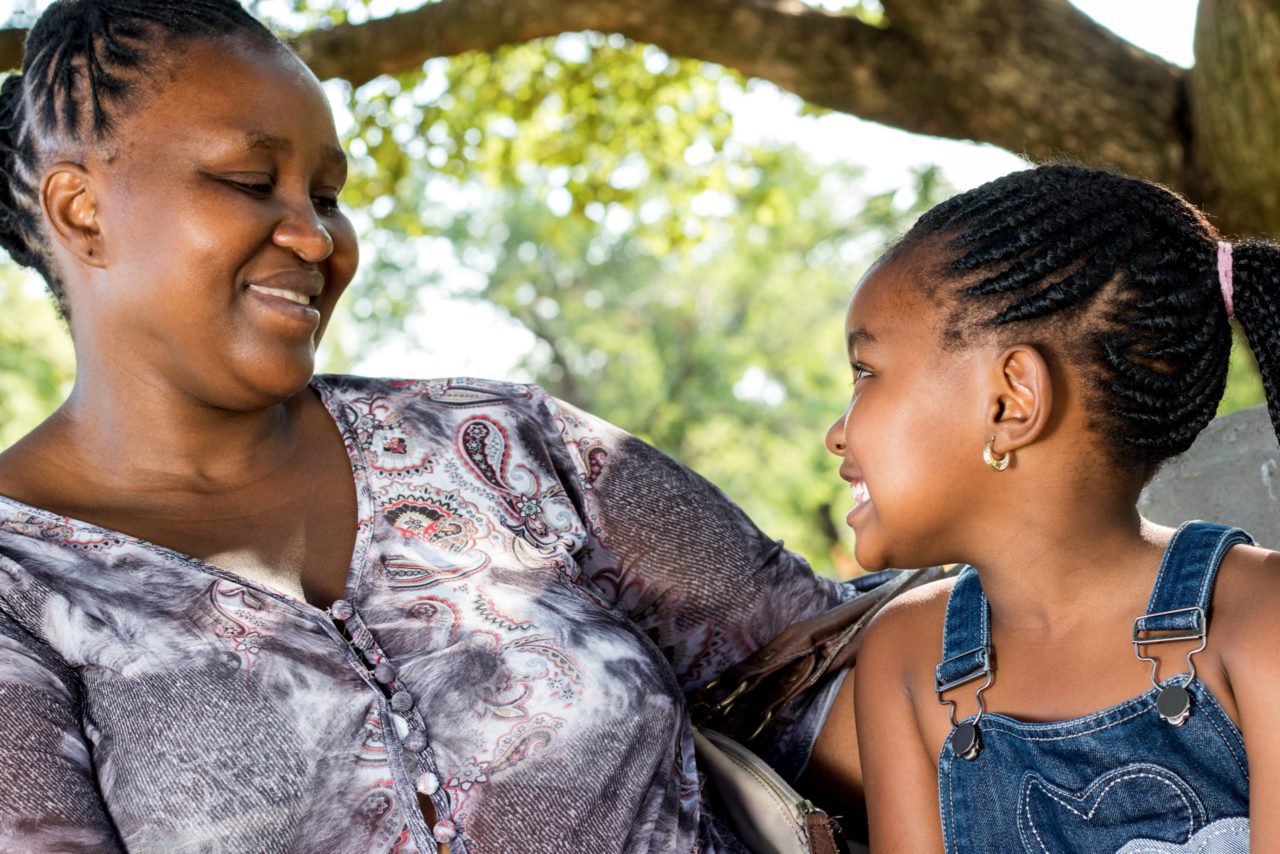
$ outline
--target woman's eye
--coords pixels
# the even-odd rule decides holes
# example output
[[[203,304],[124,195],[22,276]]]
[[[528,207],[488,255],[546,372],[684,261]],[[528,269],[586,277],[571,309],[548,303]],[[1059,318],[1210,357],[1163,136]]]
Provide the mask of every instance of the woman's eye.
[[[853,370],[853,384],[856,386],[858,382],[867,377],[872,375],[870,371],[866,366],[859,362],[854,362],[852,366]]]
[[[318,211],[327,214],[337,213],[340,207],[339,201],[337,197],[325,196],[317,196],[313,198],[313,203]]]
[[[229,182],[237,188],[253,196],[264,198],[270,195],[274,188],[272,183],[267,183],[236,181]]]

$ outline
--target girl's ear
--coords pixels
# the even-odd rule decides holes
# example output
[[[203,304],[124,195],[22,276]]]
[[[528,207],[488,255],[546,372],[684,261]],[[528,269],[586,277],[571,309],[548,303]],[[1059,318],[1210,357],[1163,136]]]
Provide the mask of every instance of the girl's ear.
[[[1052,407],[1052,384],[1047,363],[1037,348],[1026,343],[1006,348],[992,364],[994,385],[988,424],[988,437],[994,437],[992,448],[994,455],[1001,456],[1031,444],[1041,435],[1047,426]]]
[[[54,164],[46,173],[41,184],[41,201],[54,238],[68,254],[90,267],[104,268],[106,262],[92,175],[80,164],[65,161]]]

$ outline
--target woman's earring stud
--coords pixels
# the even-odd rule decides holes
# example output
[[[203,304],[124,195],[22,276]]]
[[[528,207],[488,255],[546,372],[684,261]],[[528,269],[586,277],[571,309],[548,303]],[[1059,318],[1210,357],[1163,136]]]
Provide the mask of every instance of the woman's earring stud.
[[[983,459],[987,466],[996,472],[1003,472],[1009,465],[1012,452],[1008,452],[1002,456],[996,456],[993,450],[994,436],[984,445],[983,452]]]

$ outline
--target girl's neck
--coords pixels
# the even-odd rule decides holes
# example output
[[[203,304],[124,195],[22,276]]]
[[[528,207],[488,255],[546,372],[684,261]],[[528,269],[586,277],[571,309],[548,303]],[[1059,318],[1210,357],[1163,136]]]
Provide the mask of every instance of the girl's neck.
[[[1110,484],[1110,490],[1082,491],[1064,483],[1055,494],[1042,494],[1032,501],[1011,494],[1005,508],[989,517],[1000,521],[986,525],[964,559],[977,567],[995,624],[1016,631],[1035,631],[1048,637],[1072,631],[1115,609],[1133,610],[1149,590],[1171,531],[1143,520],[1136,508],[1136,495]]]

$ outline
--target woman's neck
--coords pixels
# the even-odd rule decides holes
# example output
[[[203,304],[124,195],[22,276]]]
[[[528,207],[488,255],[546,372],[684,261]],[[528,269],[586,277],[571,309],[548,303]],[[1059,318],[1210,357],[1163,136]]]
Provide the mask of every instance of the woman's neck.
[[[260,409],[238,410],[216,407],[169,386],[133,376],[113,376],[106,382],[81,373],[67,400],[47,424],[69,452],[67,460],[111,460],[110,466],[94,466],[121,488],[217,491],[271,475],[289,456],[289,449],[296,447],[304,395],[299,394]]]

